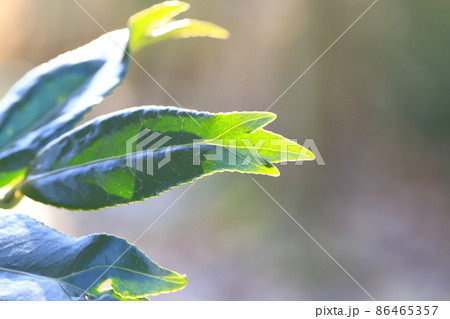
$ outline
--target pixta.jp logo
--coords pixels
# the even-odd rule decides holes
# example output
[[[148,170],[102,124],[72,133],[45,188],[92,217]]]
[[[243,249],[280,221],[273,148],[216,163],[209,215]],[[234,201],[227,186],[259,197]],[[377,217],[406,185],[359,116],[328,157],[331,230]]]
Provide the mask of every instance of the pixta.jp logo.
[[[158,169],[159,169],[171,161],[171,146],[164,146],[171,138],[160,133],[151,131],[151,130],[145,128],[137,134],[126,141],[126,151],[128,155],[126,161],[127,166],[147,174],[153,175],[155,167],[155,157],[158,161],[156,164]],[[131,154],[135,154],[135,156],[131,156]],[[155,155],[157,151],[158,156]],[[162,157],[160,160],[161,154],[162,152]]]

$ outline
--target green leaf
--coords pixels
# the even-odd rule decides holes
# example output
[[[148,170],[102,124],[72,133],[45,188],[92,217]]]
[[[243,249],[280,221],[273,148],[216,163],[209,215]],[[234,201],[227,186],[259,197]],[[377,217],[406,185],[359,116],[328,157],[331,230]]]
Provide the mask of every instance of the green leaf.
[[[70,129],[95,105],[101,102],[122,80],[126,73],[128,62],[128,58],[124,53],[129,37],[129,31],[125,29],[109,33],[80,48],[61,55],[56,58],[33,69],[14,85],[0,102],[0,165],[1,169],[0,186],[6,185],[19,175],[8,172],[21,171],[26,168],[31,160],[40,149],[52,140]]]
[[[37,201],[66,208],[88,210],[132,202],[155,196],[173,187],[215,172],[226,171],[234,171],[278,176],[279,172],[272,164],[284,161],[311,160],[315,158],[311,152],[296,143],[262,128],[277,117],[271,113],[209,113],[183,110],[175,108],[153,107],[149,106],[125,110],[96,119],[66,134],[44,149],[31,164],[31,169],[27,177],[18,187],[23,194]]]
[[[14,184],[14,181],[20,181],[25,177],[27,169],[20,169],[16,171],[8,171],[0,172],[0,189],[10,184]]]
[[[67,300],[100,299],[141,300],[147,296],[179,290],[185,286],[187,281],[186,277],[161,267],[150,260],[139,250],[122,239],[104,234],[98,234],[77,238],[73,238],[59,233],[24,215],[5,213],[0,213],[0,300]]]
[[[181,20],[173,21],[163,26],[147,32],[146,35],[145,41],[142,41],[147,45],[159,41],[172,38],[176,39],[194,37],[208,37],[222,39],[228,38],[228,31],[216,25],[209,22],[191,19],[183,19]]]
[[[155,5],[132,16],[128,22],[128,27],[130,31],[130,51],[134,52],[147,45],[162,40],[172,38],[205,37],[224,39],[228,37],[228,31],[223,28],[208,22],[196,20],[186,19],[175,21],[172,18],[189,9],[190,5],[187,3],[179,1],[165,1],[165,2]]]
[[[183,12],[187,11],[190,7],[188,3],[177,1],[166,1],[162,3],[154,5],[147,9],[137,13],[130,17],[128,21],[128,27],[130,31],[130,46],[134,48],[138,46],[138,42],[142,40],[147,32],[147,30],[151,30],[160,27],[169,22],[176,16]]]
[[[32,70],[16,83],[0,102],[0,188],[7,185],[14,186],[12,182],[18,177],[23,177],[30,162],[41,148],[57,137],[71,129],[93,106],[101,102],[124,78],[128,69],[129,55],[126,51],[134,51],[144,46],[163,39],[199,36],[206,36],[218,38],[226,38],[228,34],[226,30],[210,23],[188,19],[173,21],[173,17],[189,9],[189,4],[178,1],[166,1],[141,12],[131,17],[128,23],[129,28],[110,32],[82,47],[64,54]]]

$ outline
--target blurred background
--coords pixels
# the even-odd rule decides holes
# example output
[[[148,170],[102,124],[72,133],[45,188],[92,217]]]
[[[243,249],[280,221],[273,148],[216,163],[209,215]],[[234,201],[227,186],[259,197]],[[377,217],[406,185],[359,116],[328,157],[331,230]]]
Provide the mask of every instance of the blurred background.
[[[314,162],[279,167],[282,175],[277,178],[227,173],[217,174],[200,180],[136,243],[150,258],[164,266],[189,276],[188,286],[182,291],[152,298],[159,300],[369,300],[368,296],[253,182],[254,177],[376,300],[450,299],[450,86],[450,1],[397,0],[377,2],[271,109],[279,118],[267,128],[302,143],[306,139],[313,139],[327,165],[321,167]],[[199,38],[162,42],[141,50],[134,58],[184,107],[205,111],[263,111],[277,99],[280,95],[371,4],[372,0],[229,0],[225,1],[191,0],[192,9],[182,16],[212,21],[228,29],[232,35],[227,41]],[[78,47],[102,35],[102,31],[73,0],[0,0],[0,96],[28,70],[64,52]],[[80,236],[96,232],[111,233],[133,242],[189,187],[185,185],[144,202],[95,212],[71,212],[24,200],[14,209],[29,215],[66,234]],[[129,76],[113,95],[89,114],[88,118],[135,105],[174,105],[173,101],[136,65],[132,63]],[[77,0],[108,31],[125,27],[128,16],[160,1],[134,0]]]

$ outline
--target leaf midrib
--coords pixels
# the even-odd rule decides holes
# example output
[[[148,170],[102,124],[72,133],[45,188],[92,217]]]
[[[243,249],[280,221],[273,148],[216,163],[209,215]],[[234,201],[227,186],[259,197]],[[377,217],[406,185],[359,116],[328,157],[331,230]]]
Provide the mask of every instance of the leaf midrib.
[[[32,175],[21,183],[18,188],[20,188],[33,181],[50,176],[59,174],[59,173],[80,168],[85,167],[99,163],[106,162],[112,160],[121,159],[130,156],[135,156],[147,153],[147,151],[143,150],[142,151],[122,154],[113,156],[105,157],[99,159],[59,168],[50,171],[35,175]],[[158,152],[167,148],[184,147],[198,145],[204,145],[217,146],[222,147],[231,151],[231,149],[225,145],[221,144],[213,143],[207,143],[213,141],[221,137],[235,128],[240,126],[252,120],[249,120],[234,126],[226,131],[221,133],[217,137],[209,139],[205,141],[197,143],[193,143],[163,146],[152,151],[153,152]],[[248,149],[265,150],[274,151],[275,149],[265,147],[261,147],[233,146],[233,149]],[[291,151],[287,150],[287,154],[298,154],[295,152]]]
[[[99,268],[116,269],[135,274],[166,282],[171,283],[180,283],[175,280],[168,280],[157,276],[144,273],[140,272],[130,269],[122,267],[106,265],[97,265],[82,270],[80,271],[69,274],[62,277],[54,277],[41,275],[23,271],[1,267],[0,266],[0,271],[3,271],[31,277],[42,278],[60,282],[68,283],[64,279],[78,275],[91,270]],[[78,287],[76,287],[81,290],[83,288]],[[69,283],[71,285],[75,287],[74,285]]]
[[[117,159],[125,158],[125,157],[147,153],[146,151],[140,151],[138,152],[127,153],[115,156],[111,156],[78,164],[51,170],[51,171],[35,175],[31,175],[31,177],[26,179],[20,186],[20,188],[31,182],[35,180],[58,174],[62,172],[83,167],[85,167],[99,163]],[[178,147],[182,147],[198,145],[203,145],[218,146],[222,147],[231,151],[231,149],[225,145],[221,144],[207,143],[190,143],[188,144],[171,145],[166,147],[162,147],[154,150],[151,152],[158,152],[167,148]],[[261,147],[248,147],[244,146],[240,147],[236,146],[232,149],[248,149],[265,150],[269,150],[273,151],[274,149],[267,148]],[[296,154],[296,152],[288,151],[286,153],[292,154]],[[239,154],[233,153],[237,155]]]

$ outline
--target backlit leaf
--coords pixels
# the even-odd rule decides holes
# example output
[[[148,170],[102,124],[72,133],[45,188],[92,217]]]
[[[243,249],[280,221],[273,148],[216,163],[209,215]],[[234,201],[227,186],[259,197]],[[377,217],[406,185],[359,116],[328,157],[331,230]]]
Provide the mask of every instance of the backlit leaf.
[[[228,31],[216,25],[209,22],[191,19],[183,19],[181,20],[173,21],[158,28],[150,30],[146,33],[145,44],[151,44],[155,42],[167,39],[174,38],[176,39],[194,37],[208,37],[222,39],[226,39],[228,36]]]
[[[129,46],[131,52],[137,51],[144,46],[162,40],[172,38],[203,37],[209,37],[223,39],[228,38],[228,32],[223,28],[209,22],[187,19],[174,21],[172,18],[183,12],[187,11],[191,7],[187,3],[179,1],[166,1],[155,5],[130,17],[128,24],[131,33]]]
[[[278,176],[279,172],[273,164],[284,161],[311,160],[315,157],[311,152],[296,143],[262,128],[276,118],[274,114],[253,112],[241,113],[236,112],[216,114],[161,107],[141,107],[120,111],[94,120],[66,134],[44,149],[32,163],[30,172],[26,178],[18,187],[23,194],[37,201],[67,208],[88,210],[132,202],[155,196],[173,187],[215,172],[226,171],[234,171]]]

